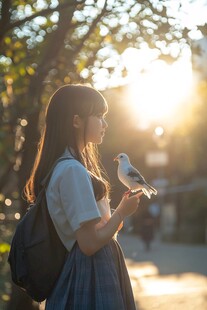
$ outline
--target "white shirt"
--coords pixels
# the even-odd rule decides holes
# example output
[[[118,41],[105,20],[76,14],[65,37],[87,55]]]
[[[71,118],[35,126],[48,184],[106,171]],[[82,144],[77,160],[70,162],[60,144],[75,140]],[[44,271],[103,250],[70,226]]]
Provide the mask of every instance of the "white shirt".
[[[75,236],[75,231],[80,228],[83,223],[95,219],[99,219],[99,223],[97,224],[99,227],[104,226],[107,221],[110,217],[110,206],[107,198],[104,198],[97,202],[95,199],[93,188],[90,176],[85,167],[78,161],[74,159],[67,149],[63,155],[64,156],[72,159],[62,161],[58,163],[53,172],[46,191],[46,198],[50,215],[56,229],[58,235],[69,252],[76,241]]]

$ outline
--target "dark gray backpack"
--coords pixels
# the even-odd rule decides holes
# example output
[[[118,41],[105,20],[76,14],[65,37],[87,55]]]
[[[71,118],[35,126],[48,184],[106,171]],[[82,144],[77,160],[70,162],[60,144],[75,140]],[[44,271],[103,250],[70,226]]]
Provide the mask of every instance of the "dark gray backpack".
[[[43,182],[43,187],[36,200],[35,204],[30,206],[27,212],[17,225],[12,241],[8,259],[10,266],[12,279],[14,283],[24,290],[35,301],[40,302],[48,298],[60,274],[68,253],[57,234],[47,208],[46,195],[45,191],[51,175],[54,168],[58,162],[71,159],[72,158],[60,158],[55,163]]]

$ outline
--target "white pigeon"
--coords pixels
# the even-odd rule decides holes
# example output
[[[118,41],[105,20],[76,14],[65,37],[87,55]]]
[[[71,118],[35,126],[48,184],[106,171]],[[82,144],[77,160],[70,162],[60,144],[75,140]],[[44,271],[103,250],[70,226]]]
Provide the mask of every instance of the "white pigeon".
[[[137,169],[132,166],[130,162],[129,158],[125,153],[121,153],[113,160],[118,161],[119,165],[118,166],[118,177],[121,182],[129,189],[125,194],[127,194],[131,192],[136,192],[140,190],[142,190],[145,195],[150,199],[152,194],[157,195],[157,190],[147,183],[144,178]]]

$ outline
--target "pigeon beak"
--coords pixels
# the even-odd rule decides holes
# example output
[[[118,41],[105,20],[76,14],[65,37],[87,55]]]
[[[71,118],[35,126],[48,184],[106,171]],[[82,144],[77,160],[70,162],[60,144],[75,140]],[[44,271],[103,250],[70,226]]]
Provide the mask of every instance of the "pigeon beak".
[[[115,156],[114,161],[118,161],[118,157],[116,157]]]

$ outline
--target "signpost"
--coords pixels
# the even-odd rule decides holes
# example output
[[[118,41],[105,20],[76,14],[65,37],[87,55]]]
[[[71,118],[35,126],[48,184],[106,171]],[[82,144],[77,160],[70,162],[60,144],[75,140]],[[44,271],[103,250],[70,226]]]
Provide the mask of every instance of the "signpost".
[[[169,161],[168,153],[165,151],[151,151],[146,154],[146,158],[145,158],[147,166],[152,167],[163,167],[167,165]]]

